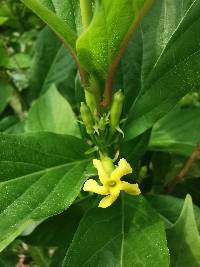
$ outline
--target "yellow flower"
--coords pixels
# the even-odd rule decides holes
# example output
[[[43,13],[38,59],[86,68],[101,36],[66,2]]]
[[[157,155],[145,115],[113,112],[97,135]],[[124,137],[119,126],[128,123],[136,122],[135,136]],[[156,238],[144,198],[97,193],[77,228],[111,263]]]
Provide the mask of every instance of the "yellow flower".
[[[126,175],[132,173],[132,169],[130,165],[126,160],[122,158],[119,162],[117,167],[114,167],[113,163],[111,163],[111,159],[107,157],[102,160],[93,159],[93,164],[97,170],[100,181],[102,185],[99,185],[94,179],[90,179],[86,181],[82,190],[96,193],[100,195],[105,195],[105,197],[100,201],[99,206],[99,207],[103,208],[107,208],[108,207],[117,199],[119,195],[122,190],[132,195],[139,195],[141,192],[138,186],[138,184],[131,184],[127,182],[123,181],[121,181],[121,178]]]

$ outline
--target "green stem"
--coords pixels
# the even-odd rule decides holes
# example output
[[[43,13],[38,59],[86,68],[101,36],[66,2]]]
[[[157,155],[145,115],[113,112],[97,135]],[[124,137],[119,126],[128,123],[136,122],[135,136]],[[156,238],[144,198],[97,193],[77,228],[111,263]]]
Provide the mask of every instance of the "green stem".
[[[85,30],[88,27],[92,19],[92,1],[90,0],[80,0],[80,8],[81,10],[82,22]]]

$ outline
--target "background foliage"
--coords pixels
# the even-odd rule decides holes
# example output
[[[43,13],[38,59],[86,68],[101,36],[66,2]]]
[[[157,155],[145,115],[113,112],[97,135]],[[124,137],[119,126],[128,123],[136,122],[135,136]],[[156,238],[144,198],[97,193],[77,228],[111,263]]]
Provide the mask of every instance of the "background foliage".
[[[0,266],[14,266],[21,261],[29,266],[72,266],[123,266],[146,267],[150,266],[195,267],[200,266],[200,196],[199,192],[200,180],[199,144],[200,140],[200,62],[199,44],[200,40],[200,0],[166,0],[156,1],[141,22],[137,21],[137,16],[147,1],[116,0],[115,5],[112,0],[99,1],[100,5],[95,6],[96,1],[91,1],[91,16],[95,15],[89,28],[84,33],[80,12],[79,1],[33,0],[0,0],[0,251]],[[143,195],[135,198],[124,194],[113,206],[105,210],[97,209],[97,196],[80,191],[86,178],[97,175],[91,164],[90,144],[79,118],[79,106],[84,97],[77,65],[72,56],[79,61],[78,67],[90,72],[97,81],[101,88],[112,80],[113,92],[121,88],[124,90],[125,100],[123,111],[124,122],[122,126],[124,137],[119,140],[120,153],[134,166],[134,178],[140,185]],[[128,44],[125,36],[131,38]],[[123,58],[118,56],[124,51]]]

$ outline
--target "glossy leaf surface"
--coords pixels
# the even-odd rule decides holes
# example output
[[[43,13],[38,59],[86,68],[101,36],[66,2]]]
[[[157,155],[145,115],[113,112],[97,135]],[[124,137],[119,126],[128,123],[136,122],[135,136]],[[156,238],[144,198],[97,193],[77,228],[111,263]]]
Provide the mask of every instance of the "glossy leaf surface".
[[[71,136],[59,135],[47,133],[42,133],[38,134],[32,134],[13,136],[15,135],[1,135],[0,138],[0,196],[1,200],[0,209],[0,251],[6,246],[18,235],[24,230],[29,223],[35,220],[37,221],[61,212],[71,204],[77,196],[86,178],[85,169],[89,162],[84,153],[87,147],[82,140]]]
[[[88,71],[93,73],[97,73],[103,77],[107,77],[109,69],[110,69],[112,64],[127,44],[128,39],[130,38],[131,34],[136,28],[140,20],[145,9],[149,6],[152,1],[146,0],[120,0],[116,1],[108,0],[99,1],[96,9],[95,16],[92,21],[87,31],[86,31],[78,38],[77,43],[77,49],[78,57],[81,63]]]
[[[190,198],[189,194],[186,198],[184,206],[180,215],[173,227],[167,230],[168,242],[171,258],[170,260],[171,264],[170,266],[175,267],[175,266],[180,267],[185,267],[187,266],[196,267],[200,266],[200,237],[195,219],[191,196]]]
[[[55,86],[52,86],[47,92],[35,101],[32,106],[29,112],[28,118],[26,124],[26,129],[28,132],[32,132],[47,131],[56,133],[61,134],[65,134],[77,136],[80,136],[78,125],[75,115],[72,110],[71,107],[67,101],[57,90]]]
[[[200,134],[199,136],[200,128],[200,108],[191,107],[189,108],[183,108],[177,107],[156,123],[153,129],[150,144],[151,149],[167,151],[183,155],[190,156],[192,152],[200,141]]]
[[[133,266],[137,267],[150,266],[160,266],[167,267],[169,263],[164,227],[155,211],[151,208],[143,197],[136,197],[125,195],[122,200],[113,205],[109,208],[103,209],[96,208],[88,212],[82,220],[71,245],[68,250],[63,266],[65,267],[86,266],[93,266],[97,264],[100,266]]]
[[[199,89],[200,83],[199,74],[200,64],[199,66],[200,59],[199,46],[200,34],[199,30],[200,24],[199,12],[200,12],[200,1],[178,0],[177,2],[164,0],[162,1],[157,1],[144,20],[141,26],[141,32],[143,40],[143,53],[141,77],[142,88],[140,95],[132,106],[129,117],[125,134],[126,139],[131,139],[140,134],[150,127],[165,114],[170,111],[179,100],[185,95],[192,90]]]

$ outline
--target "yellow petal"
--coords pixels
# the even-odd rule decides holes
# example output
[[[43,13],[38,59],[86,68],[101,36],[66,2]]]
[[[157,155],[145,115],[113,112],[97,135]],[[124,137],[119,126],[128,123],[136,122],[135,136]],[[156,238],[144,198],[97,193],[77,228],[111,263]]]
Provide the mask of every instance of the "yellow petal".
[[[128,174],[132,173],[132,169],[130,165],[126,160],[122,158],[119,162],[117,167],[116,168],[112,173],[110,178],[113,180],[119,180],[124,176]]]
[[[123,190],[132,195],[139,195],[141,192],[139,188],[138,184],[131,184],[127,182],[122,181],[121,184],[121,190]]]
[[[100,202],[98,206],[98,207],[105,208],[106,208],[113,204],[113,202],[117,199],[119,195],[109,195],[105,197],[100,201]]]
[[[83,190],[86,191],[92,192],[102,195],[108,195],[109,193],[107,189],[103,186],[98,185],[98,184],[95,180],[91,179],[90,179],[86,181],[84,185]]]
[[[93,162],[94,167],[97,169],[99,178],[102,184],[106,183],[109,179],[109,178],[103,167],[103,166],[100,160],[94,159]]]

